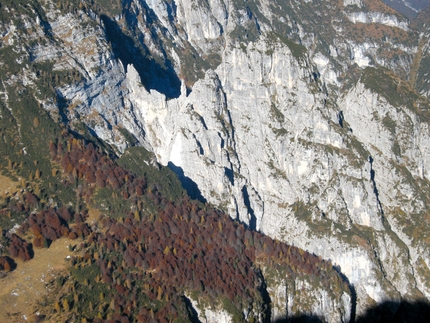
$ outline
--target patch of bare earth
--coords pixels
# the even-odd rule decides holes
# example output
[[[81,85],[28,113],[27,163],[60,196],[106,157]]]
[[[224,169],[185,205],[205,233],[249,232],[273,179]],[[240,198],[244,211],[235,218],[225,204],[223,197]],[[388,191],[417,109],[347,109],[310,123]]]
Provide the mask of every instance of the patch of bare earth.
[[[27,262],[17,260],[17,268],[6,276],[0,279],[0,322],[18,323],[19,322],[31,322],[36,310],[37,301],[50,294],[46,284],[54,279],[60,273],[65,270],[67,264],[66,257],[72,254],[67,247],[71,244],[76,246],[77,240],[73,241],[66,238],[62,238],[54,241],[48,249],[36,249],[35,254],[33,259]]]
[[[98,209],[93,208],[89,207],[88,210],[88,217],[86,220],[86,221],[90,226],[93,225],[99,221],[101,213]]]
[[[1,174],[0,175],[0,197],[2,197],[13,194],[14,193],[18,190],[17,186],[18,188],[19,183],[14,181],[10,178]]]

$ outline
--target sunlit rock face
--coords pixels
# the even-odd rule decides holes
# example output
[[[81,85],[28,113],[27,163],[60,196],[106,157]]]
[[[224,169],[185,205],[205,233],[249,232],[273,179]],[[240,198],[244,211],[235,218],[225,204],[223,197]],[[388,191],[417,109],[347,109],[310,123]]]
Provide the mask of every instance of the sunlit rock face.
[[[53,63],[53,69],[78,71],[83,78],[55,90],[65,106],[49,101],[41,102],[53,117],[73,125],[83,121],[89,131],[116,147],[119,154],[132,144],[144,146],[156,155],[158,162],[175,170],[192,196],[210,202],[253,229],[331,260],[355,289],[356,300],[343,298],[346,305],[357,301],[357,315],[371,304],[389,299],[429,297],[428,197],[430,160],[428,100],[430,91],[426,64],[429,48],[429,31],[425,24],[418,30],[404,17],[377,1],[327,1],[314,8],[312,2],[249,1],[248,5],[234,1],[213,0],[205,2],[152,0],[148,1],[132,1],[122,14],[108,20],[90,11],[64,14],[48,1],[45,9],[53,41],[31,48],[33,60]],[[312,302],[294,305],[288,290],[280,283],[269,288],[274,303],[273,317],[302,311],[315,313],[336,322],[341,318],[347,321],[347,309],[340,314],[336,309],[350,307],[335,302],[322,291],[315,291]],[[12,22],[1,27],[2,40],[10,44],[18,42]],[[44,36],[43,25],[29,15],[28,22],[35,29],[29,38]],[[137,39],[132,52],[123,44],[126,30]],[[223,314],[207,308],[206,319],[220,321]],[[17,77],[28,83],[36,76],[24,69]],[[312,289],[299,282],[304,289]]]

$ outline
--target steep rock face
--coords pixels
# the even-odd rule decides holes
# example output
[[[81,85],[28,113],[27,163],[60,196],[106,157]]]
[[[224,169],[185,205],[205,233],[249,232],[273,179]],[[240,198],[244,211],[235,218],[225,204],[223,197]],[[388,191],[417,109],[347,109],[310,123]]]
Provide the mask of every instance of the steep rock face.
[[[351,296],[346,293],[342,293],[340,298],[333,297],[333,293],[339,292],[328,289],[317,288],[305,278],[299,279],[292,277],[288,275],[284,276],[270,273],[266,270],[264,273],[266,278],[267,289],[271,302],[271,321],[285,320],[287,318],[292,318],[299,313],[305,313],[315,317],[323,318],[328,322],[349,322],[351,318]]]
[[[270,59],[260,54],[265,44],[256,44],[257,50],[233,50],[234,59],[225,57],[226,64],[221,64],[215,72],[209,71],[203,81],[197,83],[188,97],[183,94],[178,100],[165,101],[160,95],[132,92],[132,101],[141,100],[141,113],[150,144],[162,164],[171,163],[195,182],[205,198],[228,209],[230,214],[256,229],[304,248],[335,261],[357,289],[359,308],[365,307],[366,297],[379,301],[428,291],[418,290],[414,276],[414,263],[408,254],[409,244],[394,233],[388,210],[406,209],[407,205],[398,203],[400,197],[416,204],[408,196],[419,189],[405,183],[398,188],[396,196],[392,195],[392,183],[401,183],[401,177],[392,171],[392,163],[396,162],[392,133],[384,128],[384,123],[375,125],[375,129],[365,123],[378,112],[385,116],[388,110],[398,111],[359,83],[338,104],[346,110],[337,111],[323,103],[327,97],[313,88],[309,72],[294,59],[286,46],[274,51]],[[413,166],[416,176],[420,175],[418,164],[427,164],[425,154]],[[404,121],[405,128],[396,132],[396,140],[401,140],[401,134],[412,131]],[[417,149],[425,152],[428,148],[425,141],[417,141]],[[400,146],[412,148],[409,135]],[[370,100],[366,104],[350,101],[355,100]],[[131,83],[134,75],[130,71],[128,78]],[[410,124],[411,128],[423,126]],[[288,75],[277,75],[286,71]],[[421,247],[427,249],[425,242]]]
[[[140,144],[154,152],[159,162],[174,169],[193,196],[213,203],[252,228],[332,260],[356,289],[358,314],[372,303],[390,299],[430,297],[428,220],[429,156],[428,78],[419,67],[425,65],[428,49],[428,31],[418,36],[405,19],[376,1],[343,1],[343,7],[331,0],[316,10],[311,2],[251,1],[247,5],[217,0],[205,1],[132,1],[112,25],[91,11],[77,10],[75,14],[63,14],[50,2],[45,8],[47,21],[24,17],[36,29],[26,37],[35,39],[49,33],[54,40],[22,51],[38,62],[52,62],[55,70],[78,70],[81,79],[57,88],[58,102],[40,99],[52,116],[76,126],[83,121],[89,130],[122,151],[130,144]],[[335,308],[341,307],[322,291],[314,291],[300,282],[313,298],[309,303],[293,301],[293,296],[281,281],[268,286],[270,296],[275,303],[272,317],[309,311],[328,318],[341,319]],[[152,66],[147,70],[129,56],[118,50],[119,40],[114,38],[115,23],[134,34],[140,46],[162,62],[144,61]],[[18,43],[13,22],[1,28],[2,43],[12,45]],[[164,90],[178,80],[161,85],[163,74],[184,76],[180,88],[170,92]],[[24,69],[9,81],[29,82],[37,76]],[[191,62],[187,59],[189,52],[195,55]],[[154,70],[161,73],[148,80]],[[341,315],[346,321],[348,310],[344,310]],[[355,28],[361,35],[350,33]]]
[[[314,53],[312,62],[304,49],[283,41],[275,35],[267,35],[243,47],[231,45],[224,50],[221,64],[214,70],[208,70],[204,78],[196,83],[188,95],[184,85],[178,99],[166,100],[165,96],[153,90],[149,92],[141,86],[138,72],[131,65],[127,67],[127,78],[119,65],[116,84],[122,84],[131,92],[115,93],[117,87],[104,94],[101,86],[95,86],[97,100],[107,99],[112,105],[95,102],[98,112],[113,124],[121,124],[145,145],[153,150],[162,164],[169,165],[186,179],[191,178],[201,192],[195,190],[191,193],[228,210],[230,214],[254,228],[335,261],[357,290],[359,312],[364,308],[368,297],[376,301],[427,292],[417,286],[413,273],[419,258],[425,261],[426,245],[414,247],[402,234],[394,213],[424,212],[426,201],[410,200],[419,188],[408,182],[401,184],[402,176],[393,171],[392,164],[402,163],[394,151],[400,149],[403,160],[407,158],[406,171],[424,179],[428,163],[426,122],[421,122],[401,108],[392,106],[359,82],[347,94],[336,99],[337,93],[323,90],[328,84],[337,85],[339,72],[334,68],[333,57],[341,61],[347,58],[339,49],[337,57]],[[200,8],[206,14],[199,14],[188,4],[178,3],[177,20],[188,23],[182,26],[191,43],[205,53],[208,41],[222,35],[214,22],[206,30],[191,28],[193,20],[198,26],[204,16],[208,21],[225,16],[224,7],[217,5]],[[363,67],[371,63],[365,44],[355,44],[349,57]],[[92,129],[104,139],[113,141],[123,148],[106,125]],[[168,16],[160,11],[169,12],[160,1],[154,10],[170,30]],[[112,112],[120,105],[107,96],[125,97],[121,112]],[[65,96],[74,102],[71,89],[64,89]],[[391,120],[400,125],[399,129],[389,129]],[[400,198],[418,206],[396,203]],[[391,183],[400,183],[395,195]],[[410,248],[421,248],[420,256]],[[79,109],[86,116],[84,103]],[[225,22],[220,26],[234,28]],[[321,78],[315,78],[315,67]],[[112,73],[106,70],[106,80]],[[81,88],[75,93],[84,93]],[[416,133],[413,139],[409,133]]]
[[[184,90],[177,100],[166,101],[159,94],[133,91],[131,95],[131,102],[139,102],[148,141],[162,164],[171,164],[196,183],[204,198],[229,210],[230,214],[256,229],[304,248],[335,261],[357,290],[358,312],[364,309],[369,298],[378,302],[388,298],[395,299],[429,293],[416,273],[428,253],[426,243],[405,239],[404,229],[397,221],[421,221],[410,213],[425,213],[427,197],[418,198],[423,187],[428,186],[425,171],[428,167],[427,118],[404,106],[396,106],[367,87],[364,81],[359,81],[343,96],[321,90],[329,84],[335,85],[338,80],[331,59],[320,53],[314,55],[314,62],[305,54],[278,39],[273,44],[267,36],[244,47],[231,46],[223,53],[222,62],[214,71],[209,70],[203,80],[197,82],[188,96]],[[371,46],[357,44],[350,59],[362,62],[361,66],[373,65],[366,52]],[[384,23],[406,27],[382,16],[374,15]],[[414,181],[405,180],[404,172],[410,173]],[[131,83],[136,75],[132,73],[127,76]],[[315,66],[321,78],[315,79]]]

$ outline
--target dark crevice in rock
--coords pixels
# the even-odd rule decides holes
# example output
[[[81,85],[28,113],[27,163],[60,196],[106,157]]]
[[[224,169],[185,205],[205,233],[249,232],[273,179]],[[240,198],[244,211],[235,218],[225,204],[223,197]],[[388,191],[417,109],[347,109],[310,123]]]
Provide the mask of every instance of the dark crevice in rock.
[[[194,134],[193,135],[194,139],[198,148],[199,152],[200,155],[204,155],[205,153],[203,147],[200,142]]]
[[[384,216],[384,212],[382,206],[382,205],[379,199],[379,194],[376,183],[375,178],[375,172],[373,169],[373,159],[370,155],[368,158],[368,159],[370,166],[370,179],[373,185],[373,189],[377,202],[378,209],[380,212],[382,216]]]
[[[165,95],[168,99],[180,97],[181,92],[181,82],[169,60],[165,58],[163,62],[157,62],[152,56],[150,51],[142,42],[138,42],[131,37],[125,34],[116,21],[105,15],[101,15],[101,19],[104,24],[108,41],[112,44],[112,49],[114,54],[122,63],[126,71],[129,64],[133,65],[140,77],[143,86],[148,90],[155,90]]]
[[[201,115],[200,118],[200,120],[205,130],[208,130],[208,128],[204,119]],[[187,95],[188,97],[188,94]]]
[[[33,3],[32,4],[32,8],[39,19],[39,24],[43,31],[44,35],[52,41],[54,40],[54,38],[52,32],[52,28],[46,16],[45,10],[44,9],[39,3],[35,2]]]
[[[271,317],[271,307],[272,301],[269,294],[267,290],[267,285],[264,276],[262,272],[258,270],[257,274],[261,282],[261,284],[259,288],[260,293],[264,303],[262,311],[262,319],[260,322],[266,323],[270,323],[272,322]]]
[[[339,111],[338,116],[337,114],[338,118],[338,122],[339,124],[342,128],[344,127],[343,122],[344,124],[344,120],[343,111]]]
[[[57,99],[57,103],[59,116],[60,120],[59,121],[65,125],[68,124],[69,121],[67,115],[68,100],[59,92],[61,91],[56,91]]]
[[[203,323],[199,320],[197,311],[194,308],[191,302],[187,297],[183,296],[183,300],[187,308],[188,314],[189,314],[189,318],[191,323]]]
[[[225,176],[228,178],[232,186],[234,186],[234,174],[232,170],[233,169],[230,169],[226,167],[224,167]]]
[[[177,6],[175,2],[173,1],[170,2],[168,1],[165,2],[166,8],[166,9],[170,23],[171,21],[172,25],[174,25],[176,18],[177,14]]]
[[[218,133],[218,135],[220,139],[220,147],[222,150],[225,146],[225,141],[222,137],[220,133]]]
[[[252,208],[250,202],[248,190],[247,190],[246,186],[243,186],[242,190],[243,200],[244,198],[244,203],[250,216],[249,224],[248,226],[250,230],[256,231],[256,226],[257,222],[254,210]]]
[[[353,323],[355,322],[356,312],[357,300],[357,296],[355,288],[353,284],[351,284],[347,276],[341,272],[341,268],[338,266],[333,266],[333,268],[339,275],[346,284],[347,282],[348,287],[350,291],[351,301],[351,307],[350,318],[349,323]],[[348,322],[343,322],[346,323]]]

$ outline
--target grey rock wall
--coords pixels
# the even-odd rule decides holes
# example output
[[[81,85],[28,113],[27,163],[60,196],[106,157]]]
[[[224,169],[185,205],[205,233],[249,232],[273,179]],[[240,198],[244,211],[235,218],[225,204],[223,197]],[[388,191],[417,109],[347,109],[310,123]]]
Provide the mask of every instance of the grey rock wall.
[[[163,79],[162,75],[150,83],[142,69],[116,56],[115,39],[109,39],[106,25],[95,13],[79,11],[75,14],[62,14],[49,0],[45,8],[54,41],[32,47],[31,54],[35,61],[54,63],[54,70],[78,70],[84,79],[57,89],[57,94],[67,103],[62,110],[52,101],[41,102],[54,118],[73,124],[83,121],[91,132],[115,146],[120,154],[130,145],[123,133],[124,129],[134,136],[135,142],[154,152],[159,163],[170,166],[193,184],[191,193],[217,206],[253,229],[332,260],[355,288],[357,295],[357,314],[363,312],[370,304],[388,299],[430,297],[429,275],[428,198],[430,158],[427,80],[419,77],[421,97],[412,87],[408,90],[419,98],[410,103],[397,103],[368,84],[364,77],[352,77],[366,73],[366,68],[385,68],[404,77],[414,72],[413,64],[420,64],[428,50],[428,34],[412,31],[407,21],[394,13],[370,12],[364,1],[344,1],[341,8],[329,1],[318,11],[312,11],[311,3],[268,1],[251,2],[244,7],[234,1],[212,0],[206,2],[153,0],[149,1],[132,1],[128,12],[115,18],[119,28],[132,28],[148,52],[159,60],[172,64],[173,73],[180,75],[191,69],[199,76],[195,83],[183,79],[177,97],[169,97],[150,86]],[[324,316],[330,321],[347,320],[351,299],[334,300],[323,291],[304,286],[313,295],[308,303],[294,302],[281,282],[269,288],[274,303],[273,317],[302,311]],[[410,33],[410,39],[395,42],[393,37],[360,39],[347,33],[358,25],[376,26],[395,34]],[[2,40],[10,44],[18,43],[14,24],[1,25]],[[27,21],[35,29],[27,38],[43,36],[42,24],[28,16]],[[24,69],[15,79],[30,82],[37,76]],[[315,30],[315,18],[324,20],[333,9],[331,24],[322,24]],[[199,66],[209,55],[218,55],[219,61]],[[189,51],[195,56],[194,66],[183,59]],[[393,50],[400,53],[397,60],[384,52]],[[393,79],[401,85],[401,76]]]

